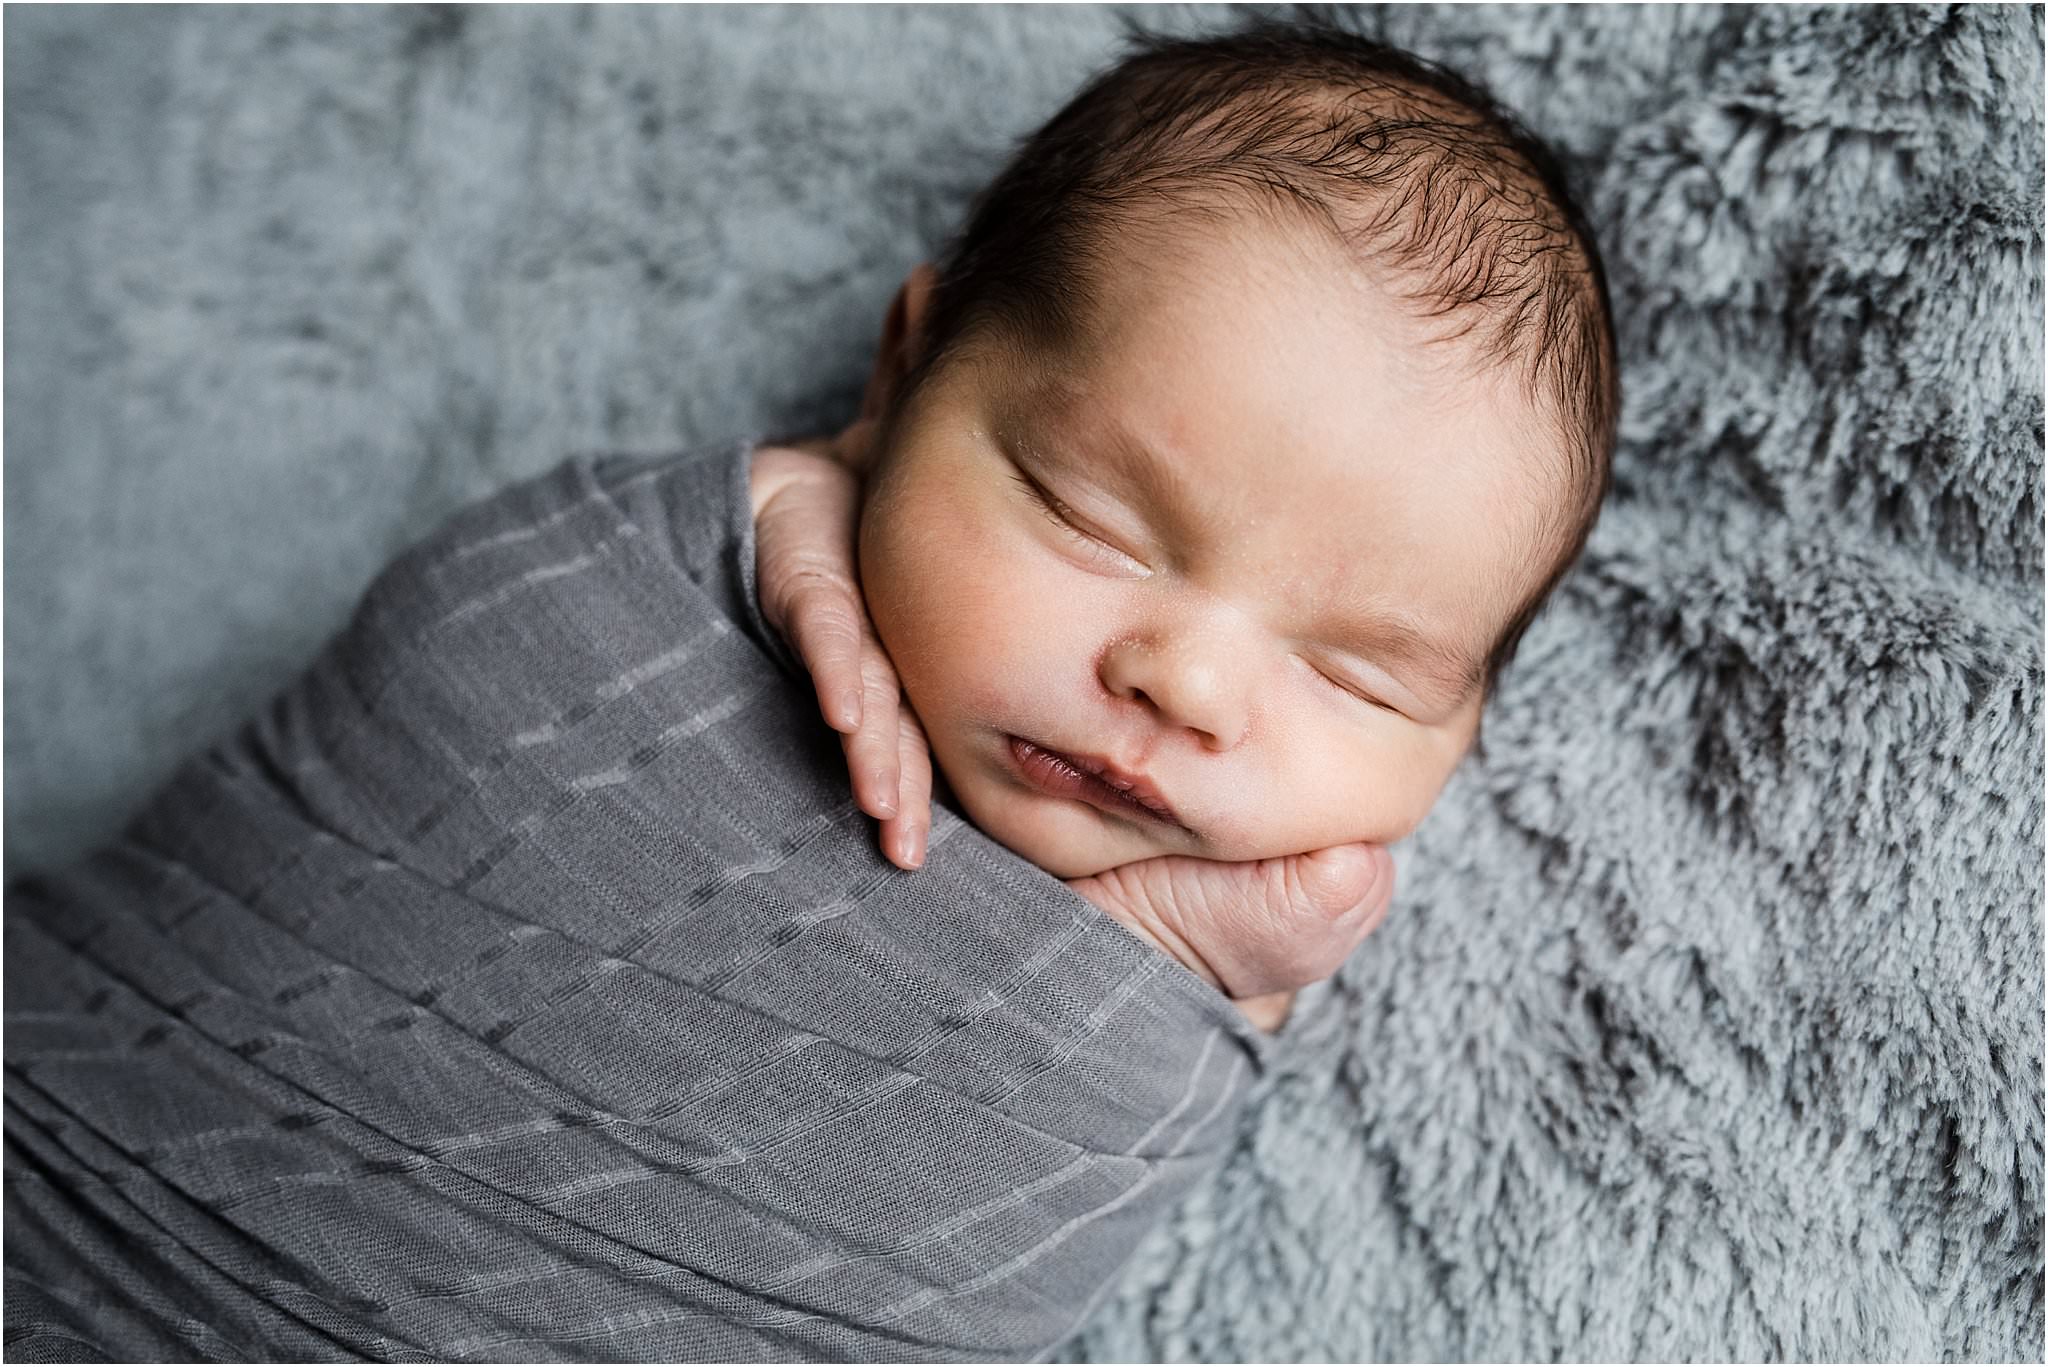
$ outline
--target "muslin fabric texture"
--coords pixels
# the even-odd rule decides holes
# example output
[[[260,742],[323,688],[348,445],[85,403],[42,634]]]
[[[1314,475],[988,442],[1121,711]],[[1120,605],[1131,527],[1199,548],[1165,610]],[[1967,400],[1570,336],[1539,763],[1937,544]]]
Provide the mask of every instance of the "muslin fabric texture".
[[[1326,988],[1303,994],[1297,1052],[1258,1080],[1219,1174],[1172,1213],[1061,1356],[1105,1361],[2016,1360],[2042,1356],[2042,8],[2017,5],[1436,5],[1320,6],[1317,12],[1476,76],[1556,147],[1579,186],[1613,286],[1625,391],[1615,490],[1587,549],[1503,680],[1476,750],[1397,858],[1394,912]],[[450,7],[10,6],[6,13],[6,855],[11,871],[49,868],[104,841],[184,756],[289,683],[395,551],[463,504],[584,450],[693,450],[744,430],[821,434],[853,418],[892,290],[940,244],[1010,149],[1115,53],[1121,23],[1194,33],[1234,24],[1241,6],[480,6]]]
[[[809,689],[754,608],[748,441],[692,460],[575,460],[462,512],[378,577],[349,627],[250,725],[183,768],[116,841],[70,870],[11,889],[6,940],[6,1336],[12,1360],[1021,1360],[1042,1356],[1075,1330],[1142,1238],[1218,1160],[1270,1040],[1188,970],[941,807],[926,868],[907,874],[882,860]]]

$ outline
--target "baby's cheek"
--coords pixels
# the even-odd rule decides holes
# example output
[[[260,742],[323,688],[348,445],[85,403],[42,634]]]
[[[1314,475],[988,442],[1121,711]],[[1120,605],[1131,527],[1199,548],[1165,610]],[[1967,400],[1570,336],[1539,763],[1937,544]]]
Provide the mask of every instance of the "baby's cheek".
[[[1007,545],[1003,529],[994,529],[974,547],[961,546],[961,556],[933,593],[946,622],[930,638],[945,657],[938,662],[954,680],[954,701],[993,717],[1042,724],[1053,714],[1070,723],[1073,705],[1093,686],[1087,625],[1101,614],[1087,599],[1087,587],[1041,562],[1047,558],[1039,547]]]
[[[950,709],[997,717],[1014,704],[1035,671],[1031,646],[1037,634],[1028,599],[1005,583],[996,566],[963,547],[961,560],[931,576],[914,616],[913,631],[917,641],[915,668]]]
[[[1262,807],[1250,813],[1260,820],[1259,857],[1358,842],[1390,845],[1410,835],[1432,806],[1450,770],[1441,745],[1432,742],[1412,723],[1389,717],[1331,721],[1318,717],[1288,730],[1280,767]]]
[[[1452,766],[1451,762],[1425,742],[1402,747],[1403,751],[1390,766],[1390,776],[1379,802],[1381,830],[1375,837],[1376,843],[1389,844],[1405,839],[1414,832],[1434,805]]]

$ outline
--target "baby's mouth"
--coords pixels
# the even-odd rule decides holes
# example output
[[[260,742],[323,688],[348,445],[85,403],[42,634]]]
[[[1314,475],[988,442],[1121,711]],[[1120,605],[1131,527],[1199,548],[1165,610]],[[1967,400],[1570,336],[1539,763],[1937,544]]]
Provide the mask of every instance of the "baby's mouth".
[[[1078,799],[1111,814],[1169,826],[1192,834],[1162,797],[1143,790],[1142,781],[1121,778],[1098,761],[1072,756],[1015,736],[1007,736],[1007,749],[1013,765],[1027,784],[1051,796]]]

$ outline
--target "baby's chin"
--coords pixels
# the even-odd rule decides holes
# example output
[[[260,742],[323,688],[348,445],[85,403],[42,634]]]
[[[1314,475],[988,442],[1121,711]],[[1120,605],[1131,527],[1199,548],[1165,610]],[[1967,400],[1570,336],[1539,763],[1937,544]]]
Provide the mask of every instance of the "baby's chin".
[[[1039,839],[1029,835],[1008,838],[992,833],[992,837],[1016,854],[1055,877],[1064,880],[1087,878],[1124,864],[1136,862],[1167,852],[1156,851],[1129,857],[1104,855],[1081,844],[1069,841]]]

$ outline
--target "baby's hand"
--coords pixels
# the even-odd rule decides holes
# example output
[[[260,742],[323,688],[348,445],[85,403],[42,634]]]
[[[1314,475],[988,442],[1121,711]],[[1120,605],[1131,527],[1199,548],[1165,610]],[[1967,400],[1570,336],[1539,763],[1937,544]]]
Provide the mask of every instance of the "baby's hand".
[[[763,617],[786,638],[810,672],[825,721],[839,733],[860,809],[882,821],[881,846],[887,858],[906,870],[922,866],[930,827],[931,763],[928,744],[915,714],[901,703],[901,683],[868,617],[858,581],[856,541],[860,500],[859,477],[829,456],[786,447],[766,447],[755,452],[751,473],[752,504],[756,525],[758,590]]]
[[[1327,978],[1386,916],[1394,888],[1394,863],[1383,846],[1351,844],[1284,857],[1231,864],[1170,855],[1131,863],[1068,883],[1074,890],[1226,994],[1256,1026],[1272,1033],[1285,1021],[1297,988]]]

